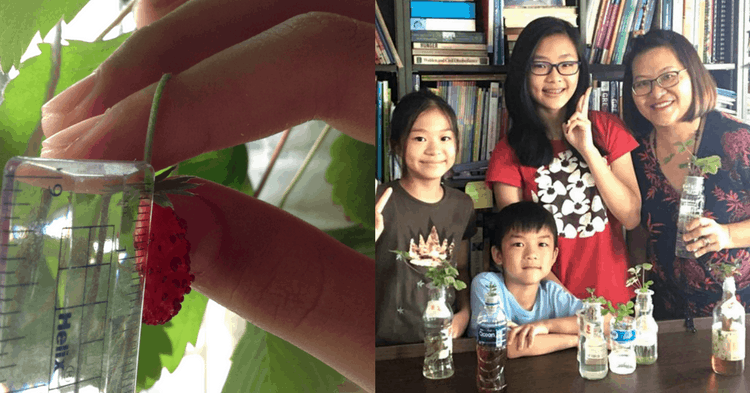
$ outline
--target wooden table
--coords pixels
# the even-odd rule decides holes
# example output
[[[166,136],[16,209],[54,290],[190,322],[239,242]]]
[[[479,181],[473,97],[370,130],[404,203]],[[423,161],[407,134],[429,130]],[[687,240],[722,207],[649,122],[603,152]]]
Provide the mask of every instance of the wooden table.
[[[730,377],[718,375],[712,371],[710,362],[711,350],[711,318],[699,318],[695,320],[696,333],[686,332],[682,321],[659,321],[658,348],[658,359],[655,364],[647,366],[637,366],[636,371],[628,375],[617,375],[610,371],[604,379],[597,381],[584,380],[579,374],[575,348],[540,356],[512,359],[507,360],[505,371],[507,393],[582,392],[660,392],[699,393],[714,392],[750,392],[750,371],[746,370],[743,375]],[[430,380],[422,376],[424,344],[403,345],[376,348],[376,392],[476,392],[475,376],[477,363],[474,338],[461,338],[454,341],[455,376],[442,380]],[[750,332],[746,330],[746,354],[750,354]],[[747,319],[750,323],[750,314]]]

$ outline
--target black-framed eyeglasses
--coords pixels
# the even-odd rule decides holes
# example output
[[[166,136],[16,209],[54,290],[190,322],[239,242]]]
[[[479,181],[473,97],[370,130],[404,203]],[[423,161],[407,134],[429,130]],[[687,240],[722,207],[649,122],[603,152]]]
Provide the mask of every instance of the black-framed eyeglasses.
[[[532,74],[542,76],[550,74],[553,68],[557,69],[557,72],[561,75],[569,76],[578,73],[580,66],[580,61],[568,61],[562,62],[555,64],[547,62],[541,61],[536,61],[531,63],[531,70]]]
[[[658,76],[657,78],[648,80],[640,80],[633,83],[632,88],[633,94],[637,96],[642,96],[651,93],[653,87],[653,83],[656,82],[661,88],[668,88],[677,85],[679,81],[679,73],[686,70],[686,68],[678,71],[672,71],[666,72]]]

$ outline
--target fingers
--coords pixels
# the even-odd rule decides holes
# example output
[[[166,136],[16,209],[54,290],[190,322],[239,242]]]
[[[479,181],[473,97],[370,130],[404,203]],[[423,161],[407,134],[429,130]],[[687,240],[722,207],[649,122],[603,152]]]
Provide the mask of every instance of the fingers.
[[[157,20],[164,10],[179,4],[181,0],[145,0],[139,0],[141,10],[160,8],[149,16],[145,16],[142,23],[152,23],[136,32],[106,61],[98,69],[89,88],[82,91],[64,92],[43,107],[43,130],[48,137],[85,119],[100,114],[120,101],[158,81],[163,73],[177,74],[188,69],[203,60],[259,34],[294,17],[315,11],[330,12],[361,21],[374,22],[371,3],[364,0],[344,0],[286,1],[266,0],[247,1],[241,0],[192,0]],[[283,56],[295,61],[301,68],[312,54],[315,59],[315,45],[305,47],[303,42],[298,42]],[[338,40],[345,49],[357,51],[355,47],[345,47],[352,42],[350,35],[338,38],[333,31],[330,39]],[[337,68],[333,67],[317,75],[317,79],[335,78]],[[310,95],[308,84],[300,86],[295,95]],[[359,63],[358,68],[372,72],[372,61]],[[273,64],[281,59],[261,57],[260,60]],[[329,89],[329,94],[336,95],[341,91]],[[251,75],[254,71],[251,66],[244,70]],[[368,38],[372,38],[374,31],[370,26]],[[264,51],[260,50],[255,55],[263,57]],[[373,73],[362,72],[368,77]],[[324,46],[319,50],[331,49]],[[325,39],[325,34],[317,39]]]
[[[172,77],[164,88],[153,145],[153,167],[160,169],[205,152],[233,146],[261,138],[311,119],[324,120],[337,129],[365,142],[374,143],[374,113],[370,110],[375,104],[370,85],[371,67],[363,66],[371,63],[369,47],[373,31],[373,25],[337,15],[315,13],[296,17],[250,39],[225,50]],[[42,156],[55,158],[129,160],[142,159],[146,128],[155,84],[131,95],[97,118],[93,118],[56,133],[43,142]],[[187,7],[189,3],[164,19]]]
[[[133,14],[136,25],[137,28],[141,28],[154,22],[160,19],[175,9],[188,1],[189,0],[136,0],[133,10]]]
[[[383,194],[376,204],[376,210],[378,214],[382,213],[382,212],[390,197],[393,191],[391,187],[390,187],[385,190]]]
[[[579,100],[578,105],[578,111],[584,118],[588,118],[589,98],[592,89],[590,86],[581,97]]]
[[[170,196],[178,215],[188,223],[187,237],[191,244],[192,269],[195,275],[193,287],[259,327],[292,343],[328,364],[368,391],[374,391],[374,301],[374,261],[350,249],[309,224],[283,211],[240,192],[205,180],[194,179],[200,186],[192,190],[197,197]]]

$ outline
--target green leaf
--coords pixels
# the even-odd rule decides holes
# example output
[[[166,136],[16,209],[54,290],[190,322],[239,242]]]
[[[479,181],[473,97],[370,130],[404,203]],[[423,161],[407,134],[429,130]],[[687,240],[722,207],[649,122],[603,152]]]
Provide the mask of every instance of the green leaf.
[[[647,270],[651,270],[653,266],[653,265],[649,263],[645,263],[641,265],[643,269]]]
[[[41,109],[44,99],[52,65],[50,60],[51,44],[42,44],[38,46],[43,53],[39,56],[28,59],[21,66],[18,77],[9,82],[5,89],[3,102],[0,106],[0,138],[4,142],[0,144],[0,165],[4,166],[11,157],[23,154],[27,143],[41,117]],[[61,74],[57,85],[56,92],[60,92],[82,78],[88,75],[116,49],[122,44],[128,35],[124,35],[110,41],[94,43],[89,43],[77,41],[70,41],[70,45],[62,47],[62,55]]]
[[[467,286],[467,284],[460,280],[456,280],[456,282],[454,286],[456,290],[460,290],[458,291],[465,289]]]
[[[671,154],[669,155],[663,159],[664,163],[665,164],[669,163],[672,159],[674,156],[674,154]]]
[[[206,296],[196,291],[192,291],[184,297],[180,312],[167,323],[159,326],[143,325],[141,334],[141,338],[138,367],[137,383],[139,391],[151,387],[160,377],[162,368],[166,367],[170,373],[174,372],[184,355],[188,343],[196,344],[199,331],[208,301]]]
[[[375,195],[373,181],[375,162],[375,147],[356,140],[346,135],[340,135],[332,144],[330,149],[331,161],[325,175],[327,180],[332,186],[332,198],[334,203],[342,206],[346,215],[354,222],[363,224],[367,228],[374,229],[374,216]]]
[[[375,258],[374,229],[368,229],[359,225],[355,225],[347,228],[326,231],[326,233],[352,249],[372,258]]]
[[[239,190],[244,184],[247,178],[248,159],[247,150],[244,144],[233,147],[217,151],[208,152],[180,163],[177,171],[181,175],[190,175],[199,177],[205,179]]]
[[[70,22],[73,18],[86,4],[89,0],[2,0],[0,4],[0,63],[2,67],[2,72],[7,74],[13,65],[19,68],[21,57],[31,42],[33,37],[38,30],[43,38],[61,18],[66,22]]]
[[[337,386],[345,382],[345,378],[333,369],[312,356],[289,343],[248,323],[245,333],[240,340],[232,356],[232,365],[222,392],[226,393],[243,392],[261,392],[265,393],[290,392],[338,392]]]

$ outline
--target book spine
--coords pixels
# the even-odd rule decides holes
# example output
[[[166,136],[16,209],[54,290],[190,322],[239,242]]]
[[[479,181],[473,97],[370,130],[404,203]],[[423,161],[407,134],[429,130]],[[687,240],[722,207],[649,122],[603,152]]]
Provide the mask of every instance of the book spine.
[[[458,19],[436,18],[410,18],[410,29],[413,31],[429,30],[427,31],[461,31],[476,32],[476,21],[473,19]]]
[[[608,24],[607,31],[601,56],[600,61],[601,64],[609,64],[611,53],[611,49],[613,38],[618,27],[621,19],[622,13],[624,6],[625,0],[617,0],[616,8],[610,19],[610,23]]]
[[[377,26],[380,26],[380,32],[383,36],[384,45],[388,48],[392,55],[392,59],[399,68],[403,68],[403,64],[401,60],[397,50],[388,30],[388,29],[377,2],[376,2],[375,6]]]
[[[623,58],[625,47],[627,43],[630,31],[632,31],[633,23],[638,8],[640,4],[640,0],[627,0],[622,19],[615,46],[612,55],[612,64],[621,64]]]
[[[610,81],[601,81],[600,84],[601,93],[600,110],[604,112],[610,112],[610,98],[609,91]]]
[[[492,82],[490,85],[490,90],[488,122],[488,134],[489,134],[487,146],[488,146],[488,155],[493,150],[496,143],[496,139],[498,134],[498,129],[499,125],[498,120],[498,108],[500,104],[499,98],[500,92],[500,86],[498,82]]]
[[[445,42],[468,43],[484,43],[484,38],[482,32],[470,32],[448,31],[431,31],[424,30],[420,31],[411,31],[412,42]]]
[[[593,40],[596,24],[596,19],[599,11],[601,0],[591,0],[588,4],[586,23],[586,42],[587,47],[591,47],[593,44]]]
[[[599,60],[601,52],[604,47],[604,41],[606,37],[607,27],[616,2],[618,0],[607,0],[603,2],[603,6],[607,5],[603,14],[601,14],[597,25],[596,40],[590,58],[590,63],[599,63]]]
[[[446,49],[413,49],[411,54],[415,55],[445,56],[487,56],[487,52],[483,50],[468,50]]]
[[[376,127],[377,131],[376,142],[376,178],[382,182],[383,178],[383,165],[382,161],[383,151],[383,133],[384,131],[382,125],[383,93],[383,88],[382,81],[377,81],[377,97],[376,120]]]
[[[665,30],[671,30],[672,28],[671,24],[672,20],[672,12],[673,0],[662,0],[661,7],[662,5],[661,14],[661,28]]]
[[[504,0],[493,0],[494,12],[493,11],[494,18],[493,43],[494,41],[493,64],[498,65],[504,65],[505,61],[505,44],[503,18],[503,10]]]
[[[411,0],[411,18],[444,18],[467,19],[474,19],[476,16],[476,7],[474,2],[457,2],[435,1],[429,1]]]
[[[469,65],[489,65],[489,57],[487,56],[482,57],[476,56],[471,57],[463,56],[423,56],[414,56],[414,64],[431,65],[454,65],[458,64]]]
[[[656,7],[657,0],[646,0],[646,4],[647,4],[646,8],[644,12],[644,21],[642,27],[643,31],[647,31],[651,29],[652,24]]]
[[[684,18],[684,4],[683,0],[673,0],[672,15],[672,30],[678,34],[682,34],[683,30]]]
[[[430,42],[413,42],[411,46],[415,49],[442,49],[459,50],[482,51],[486,51],[486,45],[481,44],[459,43],[452,43]]]
[[[394,63],[393,56],[390,52],[389,48],[386,45],[384,41],[384,37],[382,29],[378,26],[376,24],[376,39],[386,55],[387,60],[385,64],[392,64]]]

